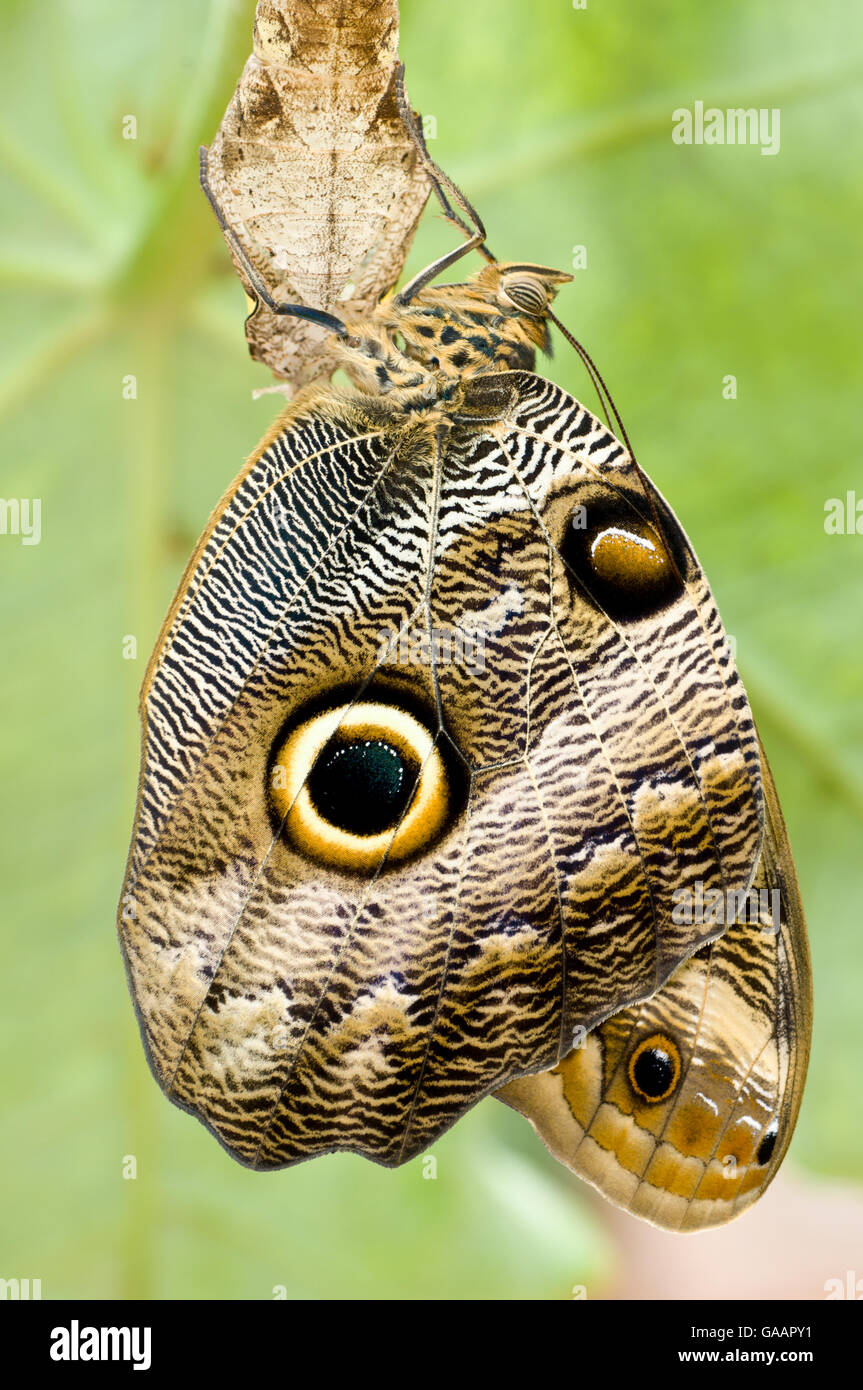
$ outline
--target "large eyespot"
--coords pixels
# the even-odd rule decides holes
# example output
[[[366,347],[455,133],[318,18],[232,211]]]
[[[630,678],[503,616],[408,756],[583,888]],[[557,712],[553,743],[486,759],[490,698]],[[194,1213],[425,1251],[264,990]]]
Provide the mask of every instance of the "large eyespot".
[[[640,1099],[649,1103],[656,1103],[666,1100],[676,1089],[681,1073],[680,1054],[674,1042],[664,1034],[655,1034],[642,1041],[631,1054],[628,1065],[628,1075],[631,1086]]]
[[[682,547],[675,545],[673,552],[654,522],[619,494],[575,507],[560,548],[564,561],[587,592],[610,617],[623,621],[633,621],[654,614],[675,600],[682,592],[686,562]],[[644,498],[643,509],[649,505]]]
[[[539,277],[523,272],[502,276],[500,287],[500,298],[505,304],[509,304],[532,316],[541,317],[549,306],[548,290]]]
[[[270,801],[287,839],[311,857],[331,867],[359,871],[375,870],[383,861],[399,862],[431,842],[446,823],[451,803],[450,783],[444,761],[429,730],[405,709],[375,701],[340,705],[314,715],[294,728],[277,747],[270,768]]]

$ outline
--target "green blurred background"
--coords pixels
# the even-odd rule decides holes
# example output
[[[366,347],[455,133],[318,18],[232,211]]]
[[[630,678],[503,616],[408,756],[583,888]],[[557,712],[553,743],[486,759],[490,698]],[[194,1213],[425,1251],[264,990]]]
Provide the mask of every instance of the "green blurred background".
[[[524,1121],[485,1101],[436,1146],[437,1180],[424,1180],[420,1161],[392,1174],[352,1156],[334,1156],[269,1176],[236,1166],[198,1124],[162,1099],[145,1065],[115,937],[114,918],[132,820],[138,757],[137,692],[152,644],[192,544],[212,507],[276,412],[279,398],[250,396],[269,376],[246,356],[243,295],[195,177],[197,145],[212,137],[251,44],[252,0],[153,0],[129,7],[105,0],[0,0],[0,282],[4,327],[0,373],[2,496],[42,497],[44,534],[37,547],[0,535],[4,715],[0,732],[3,789],[2,1137],[0,1276],[42,1278],[43,1296],[269,1298],[277,1285],[291,1297],[566,1298],[577,1283],[592,1297],[613,1286],[622,1241],[599,1202],[547,1156]],[[863,10],[851,0],[727,0],[719,7],[679,0],[590,0],[583,11],[562,0],[402,0],[402,46],[413,104],[438,120],[432,152],[480,208],[498,255],[570,268],[574,245],[587,246],[587,265],[558,298],[559,313],[601,364],[643,465],[675,507],[709,574],[777,774],[809,918],[816,983],[816,1026],[810,1078],[790,1161],[819,1175],[863,1179],[860,850],[863,803],[862,537],[824,534],[824,502],[862,485],[859,357]],[[781,153],[770,159],[751,147],[679,147],[671,142],[671,111],[693,103],[781,108]],[[452,239],[430,209],[407,266],[412,272]],[[593,405],[577,359],[562,344],[548,374]],[[124,115],[137,116],[138,140],[120,138]],[[138,400],[122,400],[124,375],[137,376]],[[138,1179],[123,1180],[124,1155],[137,1157]],[[725,375],[737,376],[738,399],[722,398]],[[138,660],[122,659],[126,635],[137,637]]]

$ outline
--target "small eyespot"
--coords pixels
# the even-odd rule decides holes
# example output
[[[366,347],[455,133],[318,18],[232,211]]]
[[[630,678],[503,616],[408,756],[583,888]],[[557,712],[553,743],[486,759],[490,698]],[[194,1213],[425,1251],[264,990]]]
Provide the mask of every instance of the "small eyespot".
[[[681,565],[685,566],[683,555],[674,555],[656,527],[621,496],[611,501],[602,500],[587,507],[577,507],[561,544],[561,556],[589,596],[611,617],[623,621],[634,621],[654,614],[678,598],[683,588]]]
[[[766,1166],[769,1162],[773,1154],[778,1134],[778,1125],[774,1121],[767,1130],[761,1140],[759,1147],[757,1151],[756,1160],[759,1166]]]
[[[500,288],[500,296],[503,301],[532,316],[541,317],[548,308],[549,298],[546,288],[538,277],[521,273],[516,275],[502,277]]]
[[[664,1034],[655,1034],[642,1041],[633,1052],[628,1062],[628,1074],[631,1086],[640,1099],[649,1103],[656,1103],[666,1100],[676,1090],[681,1074],[681,1062],[679,1052],[674,1042]]]
[[[269,771],[269,796],[274,815],[286,839],[305,854],[330,867],[365,872],[376,870],[384,861],[395,864],[424,847],[437,836],[447,820],[451,804],[450,785],[445,764],[429,730],[407,711],[376,700],[341,705],[314,715],[290,731],[277,746]]]

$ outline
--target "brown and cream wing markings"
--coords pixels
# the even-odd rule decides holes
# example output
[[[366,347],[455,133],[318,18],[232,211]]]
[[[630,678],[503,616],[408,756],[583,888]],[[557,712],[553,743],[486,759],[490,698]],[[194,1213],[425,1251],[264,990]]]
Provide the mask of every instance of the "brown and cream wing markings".
[[[754,728],[708,587],[680,527],[611,432],[565,392],[527,371],[469,379],[451,400],[406,413],[396,399],[309,389],[298,397],[220,505],[190,564],[152,660],[142,697],[144,736],[139,802],[119,927],[150,1061],[170,1098],[195,1112],[242,1162],[271,1168],[342,1147],[391,1165],[418,1153],[481,1097],[566,1056],[574,1033],[653,993],[673,969],[719,931],[673,921],[673,890],[700,882],[721,891],[748,889],[761,846],[761,805]],[[443,813],[407,859],[395,852],[403,813],[377,862],[349,870],[325,848],[309,853],[293,831],[294,800],[274,813],[272,760],[294,726],[336,708],[337,730],[352,714],[429,730],[416,775],[436,767]],[[661,601],[621,608],[586,572],[585,541],[571,522],[581,509],[606,548],[660,516],[682,580]],[[453,631],[479,621],[484,637],[483,663],[429,663],[406,666],[381,649],[381,633]]]
[[[796,1123],[806,1074],[812,1026],[812,985],[805,923],[789,844],[770,769],[762,751],[762,774],[767,812],[764,848],[749,898],[736,902],[733,921],[723,936],[679,967],[660,991],[642,1005],[621,1011],[587,1036],[582,1045],[547,1073],[515,1080],[497,1096],[527,1117],[555,1156],[618,1205],[667,1230],[692,1231],[718,1225],[740,1214],[762,1194],[782,1162]]]

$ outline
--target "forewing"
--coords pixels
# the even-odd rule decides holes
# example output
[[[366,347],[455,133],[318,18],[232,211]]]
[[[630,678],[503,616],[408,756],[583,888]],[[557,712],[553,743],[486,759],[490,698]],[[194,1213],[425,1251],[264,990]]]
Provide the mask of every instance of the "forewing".
[[[564,392],[525,372],[478,379],[446,414],[312,391],[299,398],[221,505],[191,562],[153,658],[143,694],[144,740],[139,808],[119,926],[153,1069],[170,1096],[199,1115],[242,1162],[269,1168],[342,1147],[392,1165],[420,1151],[484,1095],[513,1078],[550,1067],[570,1049],[573,1033],[648,995],[718,927],[680,925],[672,919],[672,890],[699,882],[748,888],[760,844],[758,775],[748,764],[749,715],[705,581],[681,535],[673,542],[686,582],[670,603],[633,621],[609,617],[576,579],[565,526],[580,498],[599,509],[604,490],[635,508],[663,507],[609,431]],[[376,863],[347,867],[326,844],[300,841],[290,821],[310,784],[311,767],[282,820],[272,812],[273,749],[313,709],[338,708],[338,733],[369,700],[395,723],[411,716],[428,730],[415,797],[437,758],[445,769],[447,814],[398,859],[395,848],[414,803],[403,811]]]

